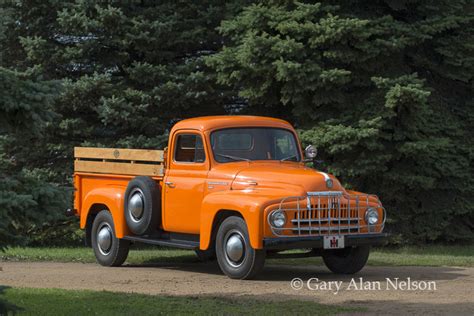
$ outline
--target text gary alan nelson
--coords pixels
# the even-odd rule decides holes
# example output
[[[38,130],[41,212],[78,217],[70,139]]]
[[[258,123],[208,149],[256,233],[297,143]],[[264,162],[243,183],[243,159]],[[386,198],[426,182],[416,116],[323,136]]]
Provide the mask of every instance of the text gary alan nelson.
[[[392,290],[401,291],[436,291],[437,289],[435,281],[413,280],[409,277],[405,279],[395,278],[386,278],[385,281],[366,281],[361,277],[359,278],[352,278],[345,286],[343,281],[323,281],[316,278],[310,278],[307,282],[307,289],[317,291],[330,291],[337,295],[341,289],[349,291],[380,291],[384,290],[388,291]]]

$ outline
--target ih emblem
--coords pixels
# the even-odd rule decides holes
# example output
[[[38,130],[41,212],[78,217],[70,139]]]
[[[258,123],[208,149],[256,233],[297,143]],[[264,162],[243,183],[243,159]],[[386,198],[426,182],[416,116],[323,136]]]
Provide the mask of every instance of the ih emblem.
[[[340,249],[345,247],[344,236],[335,235],[335,236],[329,235],[331,236],[324,236],[324,240],[323,247],[325,249]]]

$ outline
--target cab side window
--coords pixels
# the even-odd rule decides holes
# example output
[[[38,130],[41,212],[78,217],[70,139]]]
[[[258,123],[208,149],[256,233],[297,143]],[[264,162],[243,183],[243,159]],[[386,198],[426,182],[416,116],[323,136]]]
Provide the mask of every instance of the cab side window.
[[[203,142],[201,136],[196,134],[179,134],[176,139],[174,159],[177,162],[189,162],[200,163],[205,161],[205,155],[203,146]]]

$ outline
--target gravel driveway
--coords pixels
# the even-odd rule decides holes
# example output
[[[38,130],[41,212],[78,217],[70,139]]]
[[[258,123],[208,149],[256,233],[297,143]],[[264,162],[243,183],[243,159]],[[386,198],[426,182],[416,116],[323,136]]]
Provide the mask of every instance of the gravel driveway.
[[[93,264],[46,262],[0,262],[0,284],[15,287],[28,287],[74,289],[85,289],[172,295],[243,296],[265,299],[286,299],[315,300],[319,303],[367,307],[370,314],[402,315],[407,314],[424,315],[436,315],[457,314],[474,315],[474,268],[448,267],[367,267],[357,275],[351,276],[334,275],[322,266],[303,267],[268,265],[258,279],[250,281],[231,280],[221,274],[215,263],[183,263],[156,265],[127,266],[116,268],[108,268]],[[290,281],[295,278],[302,279],[294,282],[294,286],[302,289],[296,290],[291,287]],[[413,289],[415,283],[419,289],[427,286],[425,290]]]

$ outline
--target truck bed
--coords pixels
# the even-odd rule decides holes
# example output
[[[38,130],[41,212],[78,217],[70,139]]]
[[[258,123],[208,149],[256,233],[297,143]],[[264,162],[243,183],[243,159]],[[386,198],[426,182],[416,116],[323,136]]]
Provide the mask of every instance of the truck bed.
[[[74,154],[75,161],[74,166],[74,173],[81,172],[103,174],[107,174],[145,176],[162,177],[163,173],[163,150],[127,149],[111,148],[74,147]]]
[[[76,147],[74,150],[74,186],[75,190],[74,199],[74,214],[81,217],[81,228],[85,228],[85,218],[80,214],[88,211],[89,205],[84,205],[84,201],[89,200],[86,198],[94,193],[92,191],[102,190],[104,194],[113,189],[114,195],[118,193],[122,196],[118,202],[119,207],[123,205],[123,195],[129,181],[136,176],[149,176],[155,180],[160,187],[163,176],[163,150],[126,149],[116,148],[104,148]],[[115,217],[120,223],[123,219],[122,209],[118,208],[110,211],[117,214]],[[118,230],[117,234],[121,237],[127,232]]]

